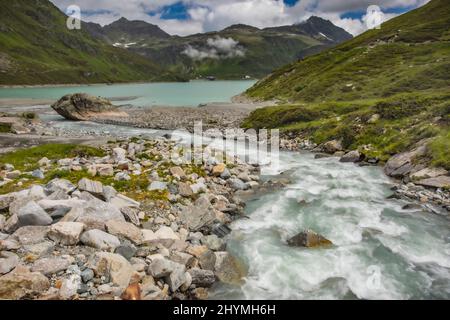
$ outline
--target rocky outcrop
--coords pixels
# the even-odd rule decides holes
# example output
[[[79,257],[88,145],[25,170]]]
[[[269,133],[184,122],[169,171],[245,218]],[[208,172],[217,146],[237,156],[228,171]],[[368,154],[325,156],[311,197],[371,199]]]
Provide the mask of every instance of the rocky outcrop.
[[[387,175],[396,178],[402,178],[407,175],[413,170],[414,166],[414,160],[418,157],[422,156],[426,154],[426,146],[421,146],[409,152],[401,153],[394,156],[389,159],[385,166],[384,170]]]
[[[81,121],[93,120],[95,119],[115,117],[128,117],[126,113],[119,110],[108,100],[103,98],[91,96],[87,94],[77,93],[78,94],[67,95],[63,97],[51,106],[56,112],[68,120]]]

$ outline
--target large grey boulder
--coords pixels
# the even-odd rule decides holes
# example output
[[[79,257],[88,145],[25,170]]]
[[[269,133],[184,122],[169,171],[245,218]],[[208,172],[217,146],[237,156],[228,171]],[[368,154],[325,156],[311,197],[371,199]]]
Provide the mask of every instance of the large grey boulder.
[[[198,287],[210,287],[215,283],[216,279],[213,271],[209,270],[203,270],[198,268],[194,268],[189,270],[188,271],[188,272],[191,276],[192,280],[192,284],[196,285]]]
[[[97,228],[104,229],[106,221],[112,220],[125,221],[124,217],[120,210],[115,206],[109,203],[100,200],[95,198],[93,198],[88,201],[81,207],[76,207],[71,210],[61,221],[68,222],[81,222],[85,224],[87,229],[93,229],[89,226],[94,226]]]
[[[353,163],[360,162],[364,157],[359,151],[355,150],[347,153],[343,156],[340,158],[340,162],[349,163],[347,162]]]
[[[325,143],[324,143],[322,148],[324,152],[331,154],[334,154],[335,152],[342,151],[343,149],[342,143],[341,141],[333,140]]]
[[[19,208],[17,214],[20,227],[21,226],[43,226],[50,225],[54,220],[34,201],[30,201],[23,206]]]
[[[31,245],[39,243],[45,241],[50,227],[46,226],[24,226],[15,231],[12,237],[18,240],[21,245]]]
[[[190,231],[197,231],[206,226],[210,226],[215,220],[215,214],[214,209],[209,201],[206,196],[201,196],[195,203],[194,205],[183,208],[180,214],[180,218],[184,225],[188,227]]]
[[[115,236],[102,231],[94,229],[95,230],[90,230],[83,233],[80,239],[83,244],[97,249],[108,251],[112,251],[116,249],[120,244],[120,240]]]
[[[81,93],[78,93],[70,95],[66,95],[56,102],[51,106],[56,112],[68,120],[81,121],[85,121],[103,116],[108,117],[116,117],[127,116],[127,114],[117,109],[109,100]]]
[[[422,146],[418,148],[409,152],[401,153],[394,156],[390,158],[386,164],[384,169],[386,174],[393,177],[401,178],[411,172],[414,167],[413,161],[418,157],[426,154],[426,146]]]

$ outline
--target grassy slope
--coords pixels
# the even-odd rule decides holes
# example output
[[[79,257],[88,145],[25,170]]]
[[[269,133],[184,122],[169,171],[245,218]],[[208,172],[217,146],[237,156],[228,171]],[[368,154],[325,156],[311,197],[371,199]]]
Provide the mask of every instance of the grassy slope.
[[[115,48],[93,38],[82,30],[67,30],[66,25],[66,16],[47,0],[22,0],[14,1],[0,0],[0,75],[0,84],[6,85],[19,84],[85,83],[113,82],[150,80],[174,80],[173,76],[162,71],[158,66],[139,56],[122,49]]]
[[[113,43],[122,41],[128,43],[137,42],[137,46],[128,48],[129,50],[163,63],[178,73],[193,77],[213,75],[220,79],[240,79],[247,75],[257,78],[263,77],[275,69],[306,55],[311,54],[311,50],[323,50],[333,45],[325,39],[317,38],[275,30],[241,29],[226,29],[219,32],[192,35],[187,37],[172,37],[168,39],[142,39],[138,37],[126,37],[122,40],[115,38],[113,33],[108,35]],[[182,53],[188,45],[205,50],[210,48],[205,46],[207,40],[217,36],[224,38],[232,38],[240,43],[238,44],[245,49],[245,57],[239,57],[223,59],[204,59],[200,61],[193,61]]]
[[[257,110],[244,123],[244,127],[278,127],[308,137],[319,143],[334,139],[342,139],[348,149],[363,148],[365,153],[386,160],[393,154],[410,149],[415,143],[424,138],[431,138],[429,160],[435,165],[450,168],[450,88],[450,7],[445,0],[434,0],[425,6],[383,24],[381,30],[372,30],[335,48],[282,68],[247,91],[248,96],[259,99],[279,99],[283,105]],[[381,114],[381,119],[375,123],[367,123],[374,114]]]

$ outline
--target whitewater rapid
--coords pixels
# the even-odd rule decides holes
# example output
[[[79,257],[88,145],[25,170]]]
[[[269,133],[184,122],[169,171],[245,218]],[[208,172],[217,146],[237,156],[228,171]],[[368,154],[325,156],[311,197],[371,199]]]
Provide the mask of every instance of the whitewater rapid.
[[[231,225],[233,231],[229,238],[227,249],[242,260],[248,269],[248,274],[241,286],[219,285],[213,288],[211,298],[218,299],[450,299],[450,222],[448,218],[419,210],[402,210],[406,202],[387,198],[392,192],[393,183],[379,167],[359,167],[353,164],[340,163],[337,158],[314,159],[313,153],[280,152],[278,168],[263,167],[266,177],[288,171],[291,182],[285,189],[277,190],[248,202],[246,212],[248,219],[241,219]],[[165,132],[153,130],[63,121],[56,121],[53,126],[92,134],[113,133],[122,137],[141,135],[150,137],[161,136]],[[288,247],[285,240],[305,229],[311,229],[323,235],[334,243],[333,247],[326,249],[309,249]],[[251,158],[256,152],[241,145],[234,149],[227,149],[228,153],[242,155],[246,149]],[[173,137],[185,143],[190,143],[191,135],[179,134]],[[222,139],[207,142],[217,149],[223,148]],[[264,161],[270,163],[271,159],[269,154]]]
[[[249,219],[242,219],[232,225],[233,230],[227,249],[244,261],[249,273],[241,287],[219,286],[215,288],[213,298],[220,299],[395,299],[450,298],[450,224],[447,218],[418,210],[402,210],[406,202],[386,199],[391,193],[392,183],[378,167],[359,167],[353,164],[340,163],[337,158],[314,159],[311,153],[292,153],[282,152],[281,157],[281,168],[294,172],[290,175],[291,183],[285,189],[263,196],[248,203],[247,212]],[[311,229],[325,236],[335,244],[332,248],[324,249],[291,248],[286,245],[286,240],[305,229]]]

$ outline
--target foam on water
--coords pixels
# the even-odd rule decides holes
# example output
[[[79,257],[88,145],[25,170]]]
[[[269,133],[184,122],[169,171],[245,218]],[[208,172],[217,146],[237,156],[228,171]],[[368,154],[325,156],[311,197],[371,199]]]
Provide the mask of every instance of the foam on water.
[[[249,272],[244,285],[238,288],[219,286],[214,289],[212,298],[281,299],[393,299],[426,298],[450,298],[450,227],[447,219],[424,212],[413,212],[401,209],[404,204],[400,201],[385,199],[390,193],[391,182],[378,167],[358,167],[352,164],[339,163],[336,158],[314,160],[311,154],[282,153],[281,168],[293,169],[292,182],[286,189],[262,197],[248,204],[247,213],[251,218],[235,222],[228,249],[248,264]],[[327,249],[308,249],[287,247],[285,240],[308,227],[334,241],[334,247]]]

